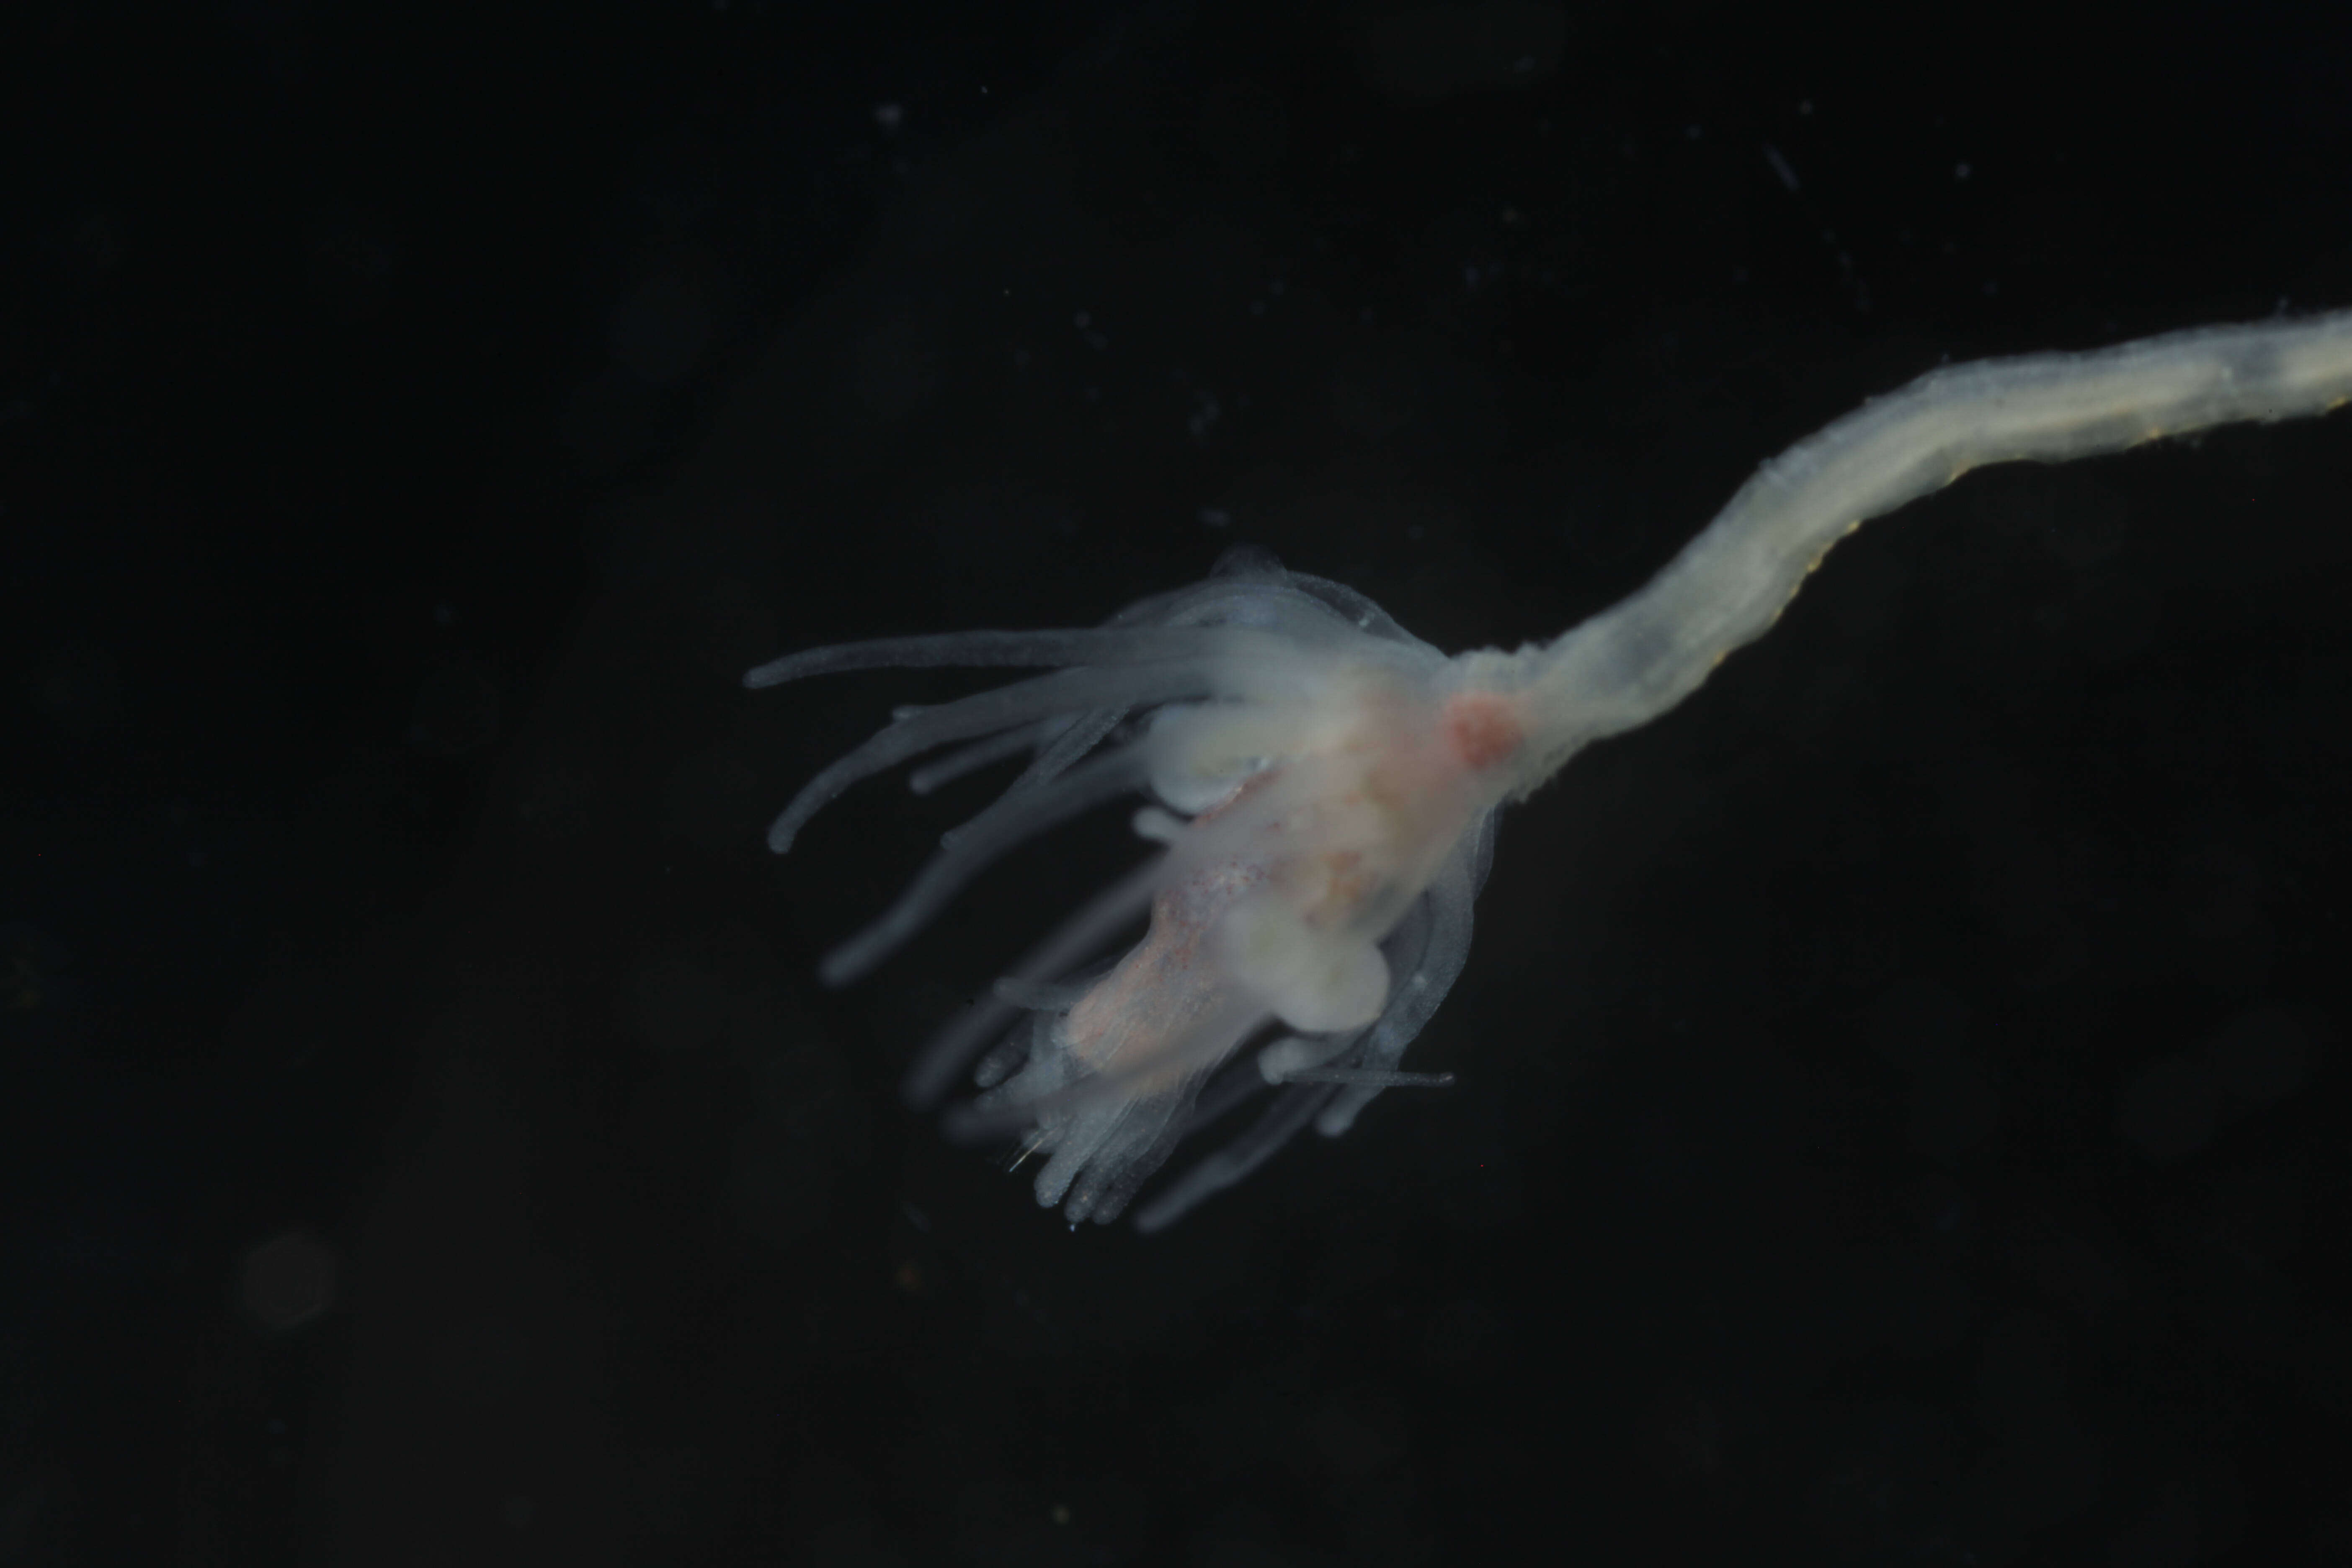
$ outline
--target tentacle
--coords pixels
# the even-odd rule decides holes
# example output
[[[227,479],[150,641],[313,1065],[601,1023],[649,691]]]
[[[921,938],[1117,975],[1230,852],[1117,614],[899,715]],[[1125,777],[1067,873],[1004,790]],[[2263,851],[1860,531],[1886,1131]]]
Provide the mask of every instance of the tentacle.
[[[1209,662],[1198,658],[1171,664],[1125,668],[1066,669],[922,710],[893,724],[815,775],[772,825],[767,840],[774,853],[787,853],[802,826],[851,784],[940,745],[1037,721],[1049,716],[1118,703],[1158,702],[1206,694],[1213,683]]]
[[[742,678],[746,689],[761,689],[818,675],[895,668],[1039,668],[1141,664],[1192,658],[1202,651],[1198,629],[1183,627],[1118,627],[1019,631],[976,631],[877,639],[804,649],[753,668]]]
[[[1325,1084],[1309,1084],[1284,1091],[1248,1130],[1200,1161],[1156,1194],[1134,1217],[1138,1230],[1149,1235],[1167,1227],[1208,1198],[1246,1178],[1281,1149],[1315,1117],[1336,1090]]]
[[[1144,911],[1165,869],[1167,856],[1155,857],[1092,900],[1021,962],[1007,977],[1014,993],[1056,982],[1106,946],[1120,930]],[[969,1061],[1005,1027],[1019,1007],[992,990],[944,1027],[912,1065],[902,1085],[901,1097],[914,1110],[929,1110],[944,1096]]]
[[[1068,721],[1049,720],[1017,728],[967,744],[942,757],[910,772],[908,782],[910,792],[921,796],[929,795],[945,784],[1021,752],[1042,749]]]
[[[1128,748],[1076,769],[1053,784],[1006,798],[959,833],[923,869],[880,918],[825,955],[819,973],[827,984],[845,985],[864,974],[923,926],[980,869],[1024,840],[1091,807],[1139,788],[1147,775],[1148,762],[1140,748]]]

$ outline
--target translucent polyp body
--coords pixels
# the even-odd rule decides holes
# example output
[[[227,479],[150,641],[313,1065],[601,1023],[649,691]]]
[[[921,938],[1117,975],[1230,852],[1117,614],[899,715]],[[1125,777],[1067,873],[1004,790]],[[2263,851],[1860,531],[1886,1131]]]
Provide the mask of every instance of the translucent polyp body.
[[[1037,1194],[1076,1218],[1112,1218],[1176,1144],[1261,1081],[1285,1087],[1260,1121],[1155,1194],[1137,1221],[1154,1229],[1254,1169],[1308,1122],[1336,1136],[1381,1089],[1417,1080],[1396,1064],[1461,971],[1499,803],[1533,789],[1593,741],[1642,725],[1674,707],[1737,648],[1766,632],[1827,552],[1856,527],[1990,463],[2072,460],[2220,426],[2320,415],[2352,399],[2352,311],[2179,332],[2088,353],[2046,354],[1941,368],[1837,421],[1765,465],[1643,589],[1545,645],[1446,658],[1352,590],[1236,552],[1207,583],[1139,603],[1093,631],[960,634],[811,649],[751,672],[755,688],[833,670],[926,663],[1049,668],[1055,672],[935,709],[914,710],[811,782],[770,830],[779,853],[824,804],[854,781],[945,744],[958,748],[912,775],[918,791],[1024,752],[1030,763],[997,802],[953,835],[889,912],[824,961],[829,981],[855,979],[915,932],[976,870],[1022,840],[1082,810],[1140,790],[1157,797],[1136,824],[1167,853],[1086,907],[1000,984],[992,1001],[949,1026],[908,1076],[908,1098],[928,1106],[992,1039],[1003,1038],[979,1070],[986,1093],[950,1122],[973,1132],[1021,1133],[1044,1161]],[[1085,979],[1071,978],[1148,909],[1145,939]],[[1251,1070],[1211,1076],[1263,1029],[1276,1026]]]
[[[1024,752],[1031,763],[997,802],[954,834],[895,908],[826,960],[828,979],[855,979],[913,933],[985,862],[1066,816],[1130,791],[1149,795],[1137,828],[1166,847],[1158,859],[1078,913],[971,1014],[950,1024],[909,1074],[909,1099],[929,1105],[999,1031],[976,1076],[985,1093],[950,1115],[950,1127],[973,1136],[1013,1136],[1038,1157],[1037,1196],[1076,1219],[1114,1217],[1187,1134],[1223,1112],[1251,1085],[1286,1087],[1260,1124],[1159,1199],[1141,1218],[1156,1226],[1257,1164],[1309,1121],[1336,1136],[1381,1089],[1418,1080],[1396,1063],[1461,968],[1496,806],[1515,782],[1522,731],[1512,697],[1465,685],[1476,661],[1449,661],[1349,589],[1286,572],[1265,556],[1235,552],[1206,584],[1134,606],[1095,633],[985,634],[817,650],[753,673],[756,685],[827,669],[917,663],[1055,663],[1057,672],[936,709],[915,710],[814,781],[771,832],[782,847],[824,801],[857,778],[944,743],[963,747],[914,775],[919,788]],[[1201,1098],[1218,1068],[1271,1028],[1256,1062]],[[1099,957],[1122,928],[1148,910],[1146,935],[1105,966]]]

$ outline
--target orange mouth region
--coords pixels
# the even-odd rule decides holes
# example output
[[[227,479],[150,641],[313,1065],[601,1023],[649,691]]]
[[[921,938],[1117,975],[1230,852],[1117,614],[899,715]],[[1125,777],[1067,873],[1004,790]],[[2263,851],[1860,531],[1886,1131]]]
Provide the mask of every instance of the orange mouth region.
[[[1441,715],[1441,729],[1454,757],[1467,769],[1482,772],[1507,760],[1518,752],[1525,734],[1509,699],[1487,692],[1460,692],[1446,698]]]

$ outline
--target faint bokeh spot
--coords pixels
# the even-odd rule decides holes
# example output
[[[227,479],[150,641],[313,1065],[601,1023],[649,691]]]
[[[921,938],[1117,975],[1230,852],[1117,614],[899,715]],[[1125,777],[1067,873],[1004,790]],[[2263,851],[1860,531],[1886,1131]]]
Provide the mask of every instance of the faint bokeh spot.
[[[304,1232],[289,1231],[258,1246],[247,1255],[240,1277],[239,1294],[242,1306],[263,1328],[282,1331],[302,1326],[322,1315],[332,1302],[335,1281],[335,1259],[326,1245]]]

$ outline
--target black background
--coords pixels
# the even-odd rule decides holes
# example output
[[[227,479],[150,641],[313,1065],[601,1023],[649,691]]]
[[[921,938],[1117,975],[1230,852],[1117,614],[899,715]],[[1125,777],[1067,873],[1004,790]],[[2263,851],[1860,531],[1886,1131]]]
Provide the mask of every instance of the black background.
[[[1639,584],[1773,451],[1935,363],[2352,303],[2352,24],[2341,9],[2274,4],[1794,15],[1761,5],[637,5],[88,4],[10,11],[0,399],[0,1563],[2310,1563],[2352,1556],[2352,1373],[2344,1060],[2352,443],[2342,417],[1970,479],[1840,549],[1777,629],[1667,721],[1595,750],[1506,822],[1468,973],[1406,1065],[1456,1071],[1454,1089],[1387,1096],[1344,1142],[1308,1141],[1164,1237],[1065,1226],[990,1163],[898,1110],[893,1077],[934,1023],[1135,852],[1115,812],[1023,855],[868,984],[823,992],[814,957],[884,902],[984,785],[931,802],[867,784],[775,862],[760,831],[798,782],[903,703],[972,684],[916,673],[745,694],[740,670],[782,650],[876,633],[1088,623],[1249,542],[1358,587],[1446,648],[1549,637]]]

